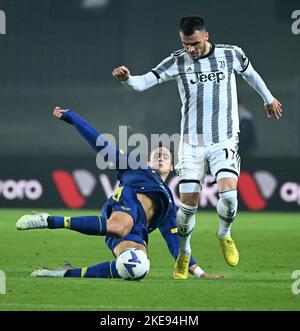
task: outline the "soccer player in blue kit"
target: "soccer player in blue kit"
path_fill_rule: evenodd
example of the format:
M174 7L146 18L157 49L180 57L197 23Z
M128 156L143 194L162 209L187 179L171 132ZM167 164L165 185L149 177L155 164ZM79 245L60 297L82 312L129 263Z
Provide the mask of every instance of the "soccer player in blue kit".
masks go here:
M47 212L34 215L24 215L18 220L16 226L18 230L46 228L51 229L65 228L89 235L106 236L105 242L116 258L123 250L130 248L140 249L147 254L148 234L158 227L167 244L170 252L176 261L179 251L179 240L176 219L176 209L171 191L164 183L173 167L173 159L169 149L161 145L153 150L150 157L150 165L137 168L135 163L128 154L109 145L99 132L72 110L56 107L53 112L54 116L74 126L96 152L101 152L105 148L109 155L113 155L114 164L120 184L119 188L107 201L103 207L101 216L81 216L73 217L51 216ZM88 267L76 268L67 263L56 269L41 268L33 272L31 276L58 277L114 278L120 278L116 266L116 261L115 260ZM189 272L199 278L223 278L223 275L211 275L205 272L196 263L191 257ZM135 165L124 167L120 164Z

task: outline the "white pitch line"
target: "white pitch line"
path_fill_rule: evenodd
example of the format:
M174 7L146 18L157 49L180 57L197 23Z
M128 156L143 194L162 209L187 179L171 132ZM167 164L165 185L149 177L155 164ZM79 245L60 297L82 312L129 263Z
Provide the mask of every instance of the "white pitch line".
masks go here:
M25 304L17 303L0 303L0 307L23 307L50 308L57 309L61 308L73 310L80 309L90 308L91 309L135 309L152 310L156 310L160 311L165 310L175 311L173 310L185 311L185 310L189 311L194 310L192 311L197 311L202 310L200 311L219 310L223 311L226 310L243 310L239 308L232 309L232 308L220 308L213 307L215 308L191 307L162 307L154 306L156 307L146 306L127 306L93 305L77 305L79 306L71 305L67 305L45 304L37 304L23 303Z

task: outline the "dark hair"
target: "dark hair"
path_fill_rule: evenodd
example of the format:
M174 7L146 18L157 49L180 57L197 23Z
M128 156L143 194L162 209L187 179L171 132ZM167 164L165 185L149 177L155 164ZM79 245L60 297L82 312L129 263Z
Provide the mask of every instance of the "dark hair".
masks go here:
M172 147L171 146L169 147L163 144L162 144L161 140L158 145L153 148L152 149L150 152L149 158L150 156L154 150L158 149L165 148L170 152L172 160L172 164L174 161L174 151Z
M204 20L201 17L197 16L188 16L186 17L182 17L179 27L180 31L185 35L188 36L192 35L195 31L206 31L204 24Z

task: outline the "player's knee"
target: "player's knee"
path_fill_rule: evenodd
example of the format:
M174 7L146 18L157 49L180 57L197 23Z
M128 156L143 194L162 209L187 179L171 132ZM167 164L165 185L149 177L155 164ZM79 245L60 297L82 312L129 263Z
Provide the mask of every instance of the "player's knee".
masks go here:
M117 228L115 232L115 236L118 238L123 238L127 236L129 233L130 231L131 230L126 227L120 227L118 228Z
M229 223L233 222L237 212L238 201L237 198L237 190L232 190L230 191L218 193L220 198L217 204L217 211L220 217L221 218L225 221Z
M222 172L218 175L217 180L218 188L219 192L225 192L238 189L237 188L237 178L234 174L226 172ZM225 178L221 176L226 176ZM229 177L232 176L234 177Z
M199 200L199 193L197 192L193 192L195 193L180 193L180 200L182 204L189 206L196 206L196 208L197 208Z
M124 220L124 221L117 220L111 217L107 223L107 233L111 236L117 238L123 238L128 235L132 227L132 223Z

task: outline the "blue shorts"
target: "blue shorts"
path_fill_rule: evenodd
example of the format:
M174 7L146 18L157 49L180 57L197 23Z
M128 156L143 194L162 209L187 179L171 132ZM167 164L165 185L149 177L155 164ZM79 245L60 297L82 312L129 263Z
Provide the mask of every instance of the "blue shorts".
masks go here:
M109 249L113 252L114 248L122 241L133 241L147 246L148 242L148 237L147 222L146 215L134 189L124 186L118 189L107 201L104 205L102 209L102 215L108 220L113 211L120 211L128 214L132 217L134 221L134 225L129 234L124 237L119 239L107 236L105 242Z

